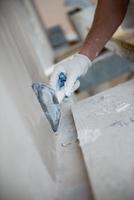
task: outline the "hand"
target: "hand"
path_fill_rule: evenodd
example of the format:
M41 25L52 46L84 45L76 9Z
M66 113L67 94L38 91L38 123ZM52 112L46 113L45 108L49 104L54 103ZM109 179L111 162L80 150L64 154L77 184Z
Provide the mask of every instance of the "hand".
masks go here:
M54 66L55 68L50 80L50 83L52 87L56 92L58 98L60 103L65 97L70 97L73 92L78 88L80 84L78 80L80 77L85 75L88 69L91 65L91 62L87 56L80 54L76 54L60 62Z

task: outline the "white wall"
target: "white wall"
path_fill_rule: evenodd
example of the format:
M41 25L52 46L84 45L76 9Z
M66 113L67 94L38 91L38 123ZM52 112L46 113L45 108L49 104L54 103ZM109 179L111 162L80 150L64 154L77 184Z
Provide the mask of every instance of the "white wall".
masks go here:
M29 39L30 37L29 32L23 22L20 24L24 8L20 2L15 0L9 1L0 1L0 94L1 92L0 99L0 200L43 200L45 199L50 200L54 199L56 189L55 180L55 163L56 159L55 154L55 138L51 131L42 111L32 90L31 85L33 81L41 80L44 76L39 59Z

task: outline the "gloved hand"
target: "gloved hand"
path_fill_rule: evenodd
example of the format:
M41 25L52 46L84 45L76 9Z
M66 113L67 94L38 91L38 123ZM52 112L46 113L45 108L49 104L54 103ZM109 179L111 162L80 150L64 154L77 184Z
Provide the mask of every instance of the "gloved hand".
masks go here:
M66 97L70 97L73 92L79 87L80 83L78 80L80 77L85 75L89 67L91 67L91 63L92 64L88 57L82 54L78 54L78 53L70 57L66 59L65 59L54 66L54 71L52 74L50 81L50 83L52 87L56 92L59 103Z

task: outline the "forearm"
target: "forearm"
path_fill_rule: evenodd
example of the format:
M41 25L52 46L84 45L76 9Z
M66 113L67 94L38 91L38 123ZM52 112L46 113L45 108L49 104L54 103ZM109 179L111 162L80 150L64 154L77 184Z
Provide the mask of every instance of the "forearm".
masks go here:
M88 34L84 43L80 50L80 53L86 55L90 60L94 60L99 54L108 40L112 37L113 34L117 29L123 20L126 13L129 0L98 0L98 4L96 10L93 23L89 33Z

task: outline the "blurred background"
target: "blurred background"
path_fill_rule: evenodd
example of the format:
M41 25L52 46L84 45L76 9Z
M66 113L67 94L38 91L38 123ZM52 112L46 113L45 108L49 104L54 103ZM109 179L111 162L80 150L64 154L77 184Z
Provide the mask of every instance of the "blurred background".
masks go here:
M50 61L54 64L71 55L79 51L79 49L83 42L92 24L93 19L95 10L97 4L97 0L60 0L56 1L48 0L34 0L32 2L39 19L39 23L40 23L43 29L43 34L45 34L47 38L47 42L51 49L51 54L47 47L44 46L45 52L49 51L49 55L46 59L44 56L44 62L47 62L50 57ZM133 76L133 72L131 60L133 60L133 43L134 45L133 36L133 32L132 30L134 26L133 17L133 5L129 5L129 17L128 13L122 24L111 40L107 44L103 50L101 55L94 61L93 68L89 71L85 77L81 79L81 85L79 89L74 97L76 101L84 98L88 96L96 94L96 93L114 86L129 79ZM49 66L48 65L44 71L46 76L50 75L54 67ZM130 62L126 59L129 58Z

